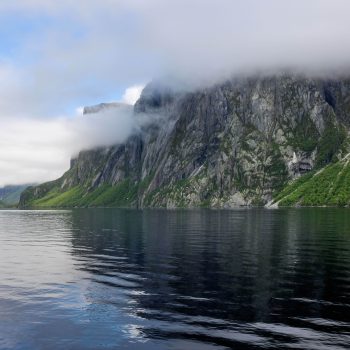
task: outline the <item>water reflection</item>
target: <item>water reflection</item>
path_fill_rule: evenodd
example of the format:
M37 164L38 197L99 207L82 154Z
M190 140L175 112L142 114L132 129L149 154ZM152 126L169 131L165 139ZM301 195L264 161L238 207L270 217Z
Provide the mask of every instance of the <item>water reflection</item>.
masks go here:
M231 347L238 342L267 346L275 343L275 336L291 343L301 341L298 329L306 325L310 328L302 340L308 343L313 331L339 332L339 324L334 328L327 322L321 323L319 319L349 322L349 315L344 308L349 308L349 270L343 268L349 265L349 218L343 210L307 210L263 211L259 210L239 211L113 211L75 212L77 229L73 241L73 247L77 247L79 256L84 259L84 270L96 275L95 281L124 291L128 298L129 305L114 304L128 313L149 320L162 321L161 325L153 322L142 328L142 334L149 337L199 339ZM283 327L271 327L265 323L284 323ZM341 345L349 338L338 337ZM241 335L230 337L234 330ZM334 338L330 337L331 344L334 345ZM345 332L350 326L345 323ZM85 223L85 230L80 230Z
M107 348L144 349L252 349L257 348L346 349L350 341L350 212L344 209L243 210L229 211L194 210L187 211L94 209L62 212L0 212L0 221L1 265L0 270L3 282L0 291L0 348L103 349Z

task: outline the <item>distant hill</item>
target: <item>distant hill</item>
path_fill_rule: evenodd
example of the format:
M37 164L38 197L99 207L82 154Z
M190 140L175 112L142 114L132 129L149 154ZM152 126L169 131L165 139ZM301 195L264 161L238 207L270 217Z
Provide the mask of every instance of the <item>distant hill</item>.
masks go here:
M0 188L0 207L11 206L18 204L21 195L24 190L30 186L29 184L24 184L26 185L11 185Z

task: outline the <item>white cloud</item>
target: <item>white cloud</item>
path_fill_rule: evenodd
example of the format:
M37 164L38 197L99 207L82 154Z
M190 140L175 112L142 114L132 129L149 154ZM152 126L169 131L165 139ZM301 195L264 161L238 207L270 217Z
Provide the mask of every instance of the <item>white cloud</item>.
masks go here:
M62 175L69 167L70 158L81 150L102 146L107 146L122 142L137 128L137 121L133 116L131 107L121 107L95 114L85 115L78 115L71 117L63 117L48 119L22 118L12 118L1 121L0 156L0 187L9 184L36 183L55 179Z
M231 74L261 70L282 69L287 67L316 72L335 69L346 69L350 68L349 21L350 4L348 0L205 0L79 0L73 1L13 0L0 2L0 12L4 15L19 12L25 13L27 18L35 20L34 16L43 15L54 18L44 30L26 35L16 58L27 65L13 67L13 81L0 80L0 93L5 93L5 105L0 107L0 114L43 114L62 113L67 105L84 104L91 100L103 100L113 92L136 81L148 81L153 78L169 77L170 81L180 80L186 83L210 83Z
M140 96L143 89L144 89L145 85L135 85L126 89L126 90L122 97L122 102L132 105L133 105L136 103Z
M69 132L59 120L46 120L20 119L9 118L11 119L1 121L1 126L2 136L0 139L0 186L10 184L33 183L53 179L61 175L62 171L68 167L70 155L64 141L70 138Z
M76 115L79 116L83 116L84 108L83 106L79 106L81 107L77 107L75 110Z
M139 128L138 118L134 118L132 106L121 106L117 108L109 109L99 113L83 115L83 107L76 108L75 115L49 118L21 117L0 118L1 128L0 149L0 187L10 184L37 183L52 180L59 177L68 169L71 157L75 155L82 150L102 146L108 146L125 141L127 137ZM139 96L143 86L135 85L126 89L124 96L130 104Z
M122 98L125 102L134 103L142 87L132 85L136 82L143 82L151 79L168 77L169 81L180 81L191 84L209 83L236 73L278 69L291 67L308 72L322 72L332 70L343 70L349 74L350 65L349 22L350 0L129 0L63 0L59 1L39 0L12 0L0 2L0 15L16 18L16 13L24 13L26 19L36 21L37 16L46 16L48 24L43 30L26 33L19 41L20 45L14 52L8 52L7 58L0 61L0 125L1 129L0 150L0 183L34 182L55 178L68 166L70 154L77 151L71 140L79 137L78 147L88 147L98 144L103 137L110 142L124 139L134 127L125 113L115 118L107 115L99 120L96 116L90 118L91 127L84 124L80 107L78 116L67 118L52 118L63 113L72 106L80 106L91 101L103 101L124 86L131 86Z

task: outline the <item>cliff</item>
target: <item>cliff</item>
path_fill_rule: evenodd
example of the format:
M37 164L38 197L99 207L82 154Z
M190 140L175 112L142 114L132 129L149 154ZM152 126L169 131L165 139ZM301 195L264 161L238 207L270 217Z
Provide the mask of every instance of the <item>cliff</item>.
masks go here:
M303 76L282 74L273 76L233 79L221 84L192 92L181 92L153 83L146 87L134 108L134 113L150 118L154 122L145 124L123 144L81 152L68 171L58 180L28 189L21 195L20 207L120 206L127 207L229 207L253 205L264 205L280 195L296 179L301 179L344 158L349 151L348 134L350 123L350 79L329 80L308 78ZM350 193L345 202L350 202ZM95 109L89 109L89 113L93 113Z

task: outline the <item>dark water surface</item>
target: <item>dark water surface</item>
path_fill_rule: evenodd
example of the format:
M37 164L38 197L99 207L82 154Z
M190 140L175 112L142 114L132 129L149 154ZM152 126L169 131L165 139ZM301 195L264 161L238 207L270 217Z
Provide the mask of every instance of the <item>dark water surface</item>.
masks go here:
M183 350L230 349L350 349L350 209L303 209L214 211L206 210L182 211L147 211L104 209L86 209L67 211L0 211L0 349L146 349L152 350L175 349Z

